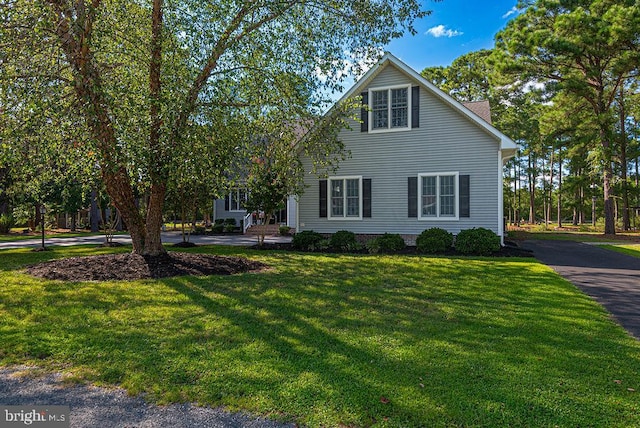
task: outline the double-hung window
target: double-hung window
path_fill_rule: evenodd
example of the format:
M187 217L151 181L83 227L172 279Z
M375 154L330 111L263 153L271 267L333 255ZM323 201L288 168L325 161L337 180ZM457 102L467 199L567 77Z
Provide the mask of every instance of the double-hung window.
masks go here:
M241 188L237 188L232 190L228 196L229 200L229 211L245 211L245 203L248 197L246 190Z
M362 218L362 177L334 177L329 179L329 210L330 218L358 219Z
M411 91L409 86L374 89L370 89L371 131L382 131L410 129L411 119Z
M419 208L420 218L426 220L431 219L458 220L458 173L438 173L436 174L420 174L418 183L419 191Z

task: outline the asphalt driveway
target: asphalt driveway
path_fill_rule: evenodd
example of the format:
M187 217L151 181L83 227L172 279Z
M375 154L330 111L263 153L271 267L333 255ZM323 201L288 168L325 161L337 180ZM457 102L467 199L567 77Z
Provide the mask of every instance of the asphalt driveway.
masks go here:
M640 339L640 259L598 247L598 245L568 241L525 241L522 247L533 251L536 258L553 269L607 309L620 324L635 337Z

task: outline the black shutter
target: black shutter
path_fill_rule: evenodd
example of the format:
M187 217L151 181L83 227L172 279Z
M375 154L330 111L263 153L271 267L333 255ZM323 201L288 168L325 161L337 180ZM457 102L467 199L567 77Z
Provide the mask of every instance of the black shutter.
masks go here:
M368 92L362 92L361 94L362 100L361 102L363 106L361 109L361 132L368 132L368 108L364 106L368 106Z
M417 177L408 177L408 217L417 218L418 214L418 183Z
M225 197L225 211L229 211L230 209L230 194L227 194Z
M470 175L459 175L459 217L470 218Z
M411 104L411 115L412 119L411 128L419 128L420 105L420 101L419 92L420 88L421 87L417 86L412 87Z
M319 190L320 194L319 199L319 217L323 218L327 218L327 180L319 180Z
M371 211L371 179L362 179L363 197L363 217L368 218L372 218Z

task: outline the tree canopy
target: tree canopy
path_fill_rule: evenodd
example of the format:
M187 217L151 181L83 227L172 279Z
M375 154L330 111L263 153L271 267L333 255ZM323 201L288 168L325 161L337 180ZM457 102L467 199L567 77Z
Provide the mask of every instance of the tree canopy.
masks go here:
M232 140L252 137L228 125L240 117L250 121L276 109L294 120L312 119L326 109L327 93L340 89L341 77L378 58L379 47L408 30L413 32L413 22L426 14L417 0L358 2L342 0L269 0L167 1L133 2L121 0L13 0L0 3L0 99L3 109L2 160L15 155L14 145L38 134L42 149L59 157L75 153L87 168L97 168L114 205L118 208L132 236L134 252L150 254L163 253L160 237L163 206L168 184L174 180L189 147L205 140L207 151L216 152ZM76 144L62 152L54 151L49 136ZM141 213L135 199L138 193L146 194L146 213ZM59 123L74 123L66 135Z

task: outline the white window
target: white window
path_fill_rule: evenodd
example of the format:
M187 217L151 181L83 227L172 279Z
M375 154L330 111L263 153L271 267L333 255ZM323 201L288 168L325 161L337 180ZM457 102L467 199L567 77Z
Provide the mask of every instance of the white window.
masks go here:
M418 204L419 208L420 218L426 220L458 220L458 172L454 173L419 174L418 184L419 190L418 194L419 199Z
M378 131L405 130L410 129L411 119L411 111L410 107L411 103L411 93L410 86L401 86L403 87L380 88L370 89L370 131Z
M245 189L238 188L232 190L228 196L229 200L229 211L245 211L245 202L247 201L248 195Z
M362 219L362 177L333 177L329 179L329 196L328 200L329 206L329 218L338 219Z

